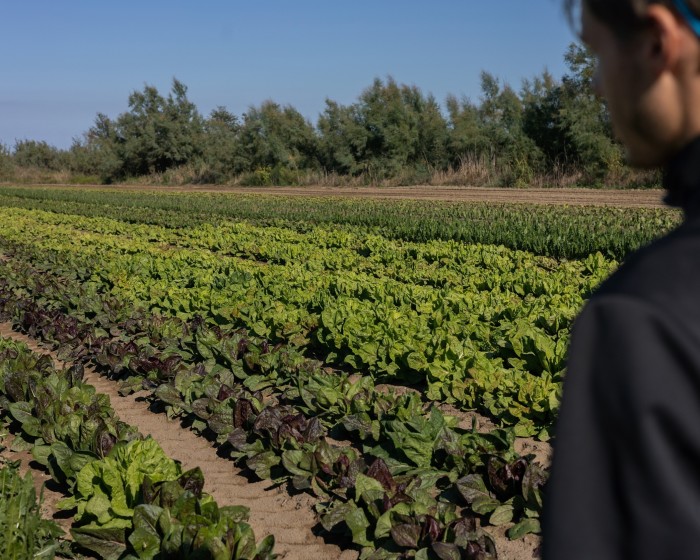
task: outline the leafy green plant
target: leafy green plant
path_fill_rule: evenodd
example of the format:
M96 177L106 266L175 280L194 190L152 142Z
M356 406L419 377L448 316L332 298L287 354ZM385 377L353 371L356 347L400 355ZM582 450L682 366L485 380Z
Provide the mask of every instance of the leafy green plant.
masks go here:
M145 478L142 487L144 503L136 506L134 513L134 530L128 538L133 554L125 558L150 559L164 557L183 560L199 557L215 560L273 560L274 537L270 535L257 544L252 530L246 522L248 518L248 509L240 506L219 507L210 497L202 494L203 478L198 468L182 475L178 480L153 483L149 477Z
M112 557L125 549L127 535L133 527L134 508L143 501L141 487L146 475L154 482L165 480L175 480L182 474L179 464L168 458L155 441L149 438L116 445L108 455L102 459L91 461L81 468L76 477L76 483L73 495L59 502L58 507L64 510L76 510L74 527L71 531L75 540L82 546L96 552L104 557Z
M40 511L41 507L41 494L37 500L35 487L30 473L21 478L17 464L5 464L0 469L0 557L8 560L41 559L53 559L61 545L59 538L65 534L53 521L42 519Z

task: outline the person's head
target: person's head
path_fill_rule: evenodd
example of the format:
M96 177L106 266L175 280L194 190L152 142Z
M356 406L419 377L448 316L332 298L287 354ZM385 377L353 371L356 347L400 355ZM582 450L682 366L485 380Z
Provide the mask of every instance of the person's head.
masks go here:
M691 26L695 15L700 13L700 0L564 0L570 13L579 12L581 21L581 37L598 58L596 81L597 91L607 100L614 130L626 149L630 163L644 167L661 166L690 140L700 134L700 39Z

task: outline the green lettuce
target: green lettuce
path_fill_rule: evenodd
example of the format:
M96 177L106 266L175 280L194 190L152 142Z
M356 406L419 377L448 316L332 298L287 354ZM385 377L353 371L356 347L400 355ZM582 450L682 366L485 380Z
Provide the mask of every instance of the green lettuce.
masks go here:
M66 511L77 508L74 527L71 532L79 544L102 555L117 558L125 548L126 536L131 531L135 507L143 502L142 485L146 476L153 482L176 480L182 473L180 465L166 456L155 440L148 438L115 445L107 457L89 462L78 472L74 495L59 502L58 507Z

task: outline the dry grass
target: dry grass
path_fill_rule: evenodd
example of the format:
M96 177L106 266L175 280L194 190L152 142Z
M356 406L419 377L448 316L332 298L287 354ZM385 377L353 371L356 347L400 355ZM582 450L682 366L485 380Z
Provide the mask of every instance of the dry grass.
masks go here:
M21 167L16 165L12 165L0 169L0 181L7 183L24 184L48 184L52 185L71 184L100 184L100 179L96 176L90 176L74 173L67 170L55 171L42 169Z
M476 158L464 158L458 167L447 170L435 169L416 170L407 167L391 178L378 178L367 173L354 176L341 175L320 170L302 170L286 173L290 179L288 183L275 186L367 187L394 187L419 185L485 187L514 186L524 188L564 188L596 186L609 189L658 188L661 184L661 172L653 170L636 170L624 166L611 173L602 181L593 182L582 172L567 172L557 167L551 173L532 175L526 180L512 181L513 171L507 168L497 168L491 162ZM189 164L157 173L126 179L123 184L153 186L174 186L215 184L221 186L248 186L251 174L245 174L218 181L214 180L215 176L205 164ZM12 165L0 167L0 181L7 183L28 184L99 184L98 176L85 176L66 171L50 171Z

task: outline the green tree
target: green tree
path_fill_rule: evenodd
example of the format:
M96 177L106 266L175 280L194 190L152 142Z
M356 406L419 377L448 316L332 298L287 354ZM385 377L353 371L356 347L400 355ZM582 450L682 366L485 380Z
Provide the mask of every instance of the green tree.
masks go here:
M332 100L326 99L324 112L320 115L317 126L319 136L318 145L320 162L325 170L343 175L356 175L366 169L362 161L367 143L369 134L357 114L357 105L343 106Z
M551 74L546 71L542 75L524 82L521 95L524 109L523 118L523 127L526 134L532 139L543 154L548 169L561 168L568 171L579 164L575 146L571 143L563 117L562 108L565 101L561 84L554 79Z
M93 126L85 133L83 140L74 144L73 149L76 155L76 159L82 167L82 172L89 174L97 174L103 182L110 183L122 177L127 174L120 150L123 140L119 135L116 123L103 113L98 113Z
M141 91L134 91L129 97L129 111L120 115L113 121L103 114L98 114L94 125L86 135L87 148L102 151L102 157L96 159L95 163L101 176L108 181L126 177L150 174L192 162L201 156L203 131L203 120L196 107L187 97L187 87L175 78L168 98L161 96L156 88L148 85Z
M240 154L240 137L241 125L237 116L228 111L225 107L219 106L211 112L208 118L204 121L203 132L202 160L205 171L201 181L216 183L224 182L236 175L237 171L243 167Z
M438 103L432 95L425 97L413 86L405 92L405 97L407 102L418 116L418 137L415 150L412 159L412 164L429 168L446 169L448 165L448 143L449 139L447 122Z
M146 85L142 91L135 91L129 97L130 111L121 115L116 122L118 152L123 163L123 172L127 175L140 175L157 172L163 172L169 168L188 163L201 153L202 119L193 103L186 97L187 87L174 78L171 92L167 98L163 98L155 87Z
M562 84L563 101L561 115L568 139L575 149L576 156L587 179L595 184L601 182L606 175L622 166L624 158L621 146L614 139L607 107L594 91L592 80L595 72L596 61L592 53L581 45L571 44L564 58L571 73L563 77Z
M287 183L296 181L300 170L318 169L317 140L314 128L297 110L290 106L283 107L271 101L265 101L258 107L252 107L243 116L243 121L239 133L239 154L237 162L239 172L269 170L272 174L268 180L277 183Z
M479 109L482 131L489 147L489 157L491 164L497 171L503 184L519 186L529 184L537 172L541 171L542 159L541 152L524 130L524 113L522 101L515 91L507 84L502 86L496 78L487 72L481 73L482 102Z
M448 116L448 128L447 153L449 164L456 168L469 161L475 162L481 160L489 150L489 141L486 135L481 118L479 107L466 98L459 100L451 95L447 97L446 104Z
M355 174L364 173L371 179L380 179L398 176L408 170L425 172L433 168L445 168L448 163L448 135L447 124L438 104L432 96L426 96L415 86L402 85L389 78L385 82L377 78L372 85L363 91L357 102L348 107L343 107L330 100L326 100L326 109L319 119L320 151L324 166L332 171Z
M418 140L418 117L405 102L405 90L390 77L385 84L379 79L375 79L372 85L360 95L357 112L360 121L367 133L367 140L362 158L366 170L378 178L390 177L399 173L401 169L408 165L416 151Z
M12 155L10 149L4 144L0 143L0 177L5 178L11 178L14 174L14 166L12 160Z
M50 145L44 141L22 140L16 142L13 151L13 159L15 164L21 167L38 169L45 171L57 171L67 168L67 159L65 153Z
M595 59L590 51L573 43L568 49L565 58L569 71L559 84L547 71L533 80L524 82L522 94L524 109L524 130L542 152L546 160L546 168L551 171L556 169L569 173L581 172L588 184L600 184L611 171L619 169L623 164L623 155L620 147L613 137L607 108L594 92L592 82L595 71Z

